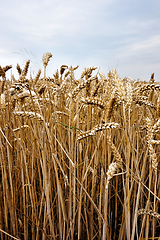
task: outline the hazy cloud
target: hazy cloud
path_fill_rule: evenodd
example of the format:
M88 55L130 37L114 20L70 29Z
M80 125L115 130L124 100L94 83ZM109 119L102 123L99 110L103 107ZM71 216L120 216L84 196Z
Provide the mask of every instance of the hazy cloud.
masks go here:
M0 65L11 64L14 66L21 60L23 64L30 57L33 64L32 68L36 69L42 67L42 54L47 51L52 52L53 57L48 67L48 74L53 74L57 67L62 64L75 65L79 64L81 68L95 65L107 73L109 69L117 67L118 72L124 77L126 75L136 78L146 78L152 71L156 71L157 78L160 78L160 60L159 56L160 46L160 17L159 15L160 5L159 1L155 0L151 1L147 0L134 1L120 0L90 0L86 1L64 0L29 0L25 2L18 0L13 1L9 0L1 3L1 13L0 17L1 25L0 52Z

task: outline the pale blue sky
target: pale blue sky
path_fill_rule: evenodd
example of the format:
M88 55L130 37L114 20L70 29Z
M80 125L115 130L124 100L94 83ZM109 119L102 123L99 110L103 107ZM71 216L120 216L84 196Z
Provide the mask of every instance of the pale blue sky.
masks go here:
M43 69L42 60L43 53L47 52L51 52L53 56L48 66L47 75L51 77L56 70L63 64L76 66L80 66L76 76L80 78L80 73L84 67L96 66L106 75L111 68L116 68L121 77L130 77L134 79L149 80L151 73L154 72L156 81L160 82L160 0L84 0L77 1L75 0L31 0L25 1L21 0L6 0L1 3L0 22L1 22L0 43L0 65L3 67L8 64L12 64L13 68L12 71L15 75L16 69L16 64L19 63L22 67L29 58L32 61L30 70L33 74L37 72L39 68Z

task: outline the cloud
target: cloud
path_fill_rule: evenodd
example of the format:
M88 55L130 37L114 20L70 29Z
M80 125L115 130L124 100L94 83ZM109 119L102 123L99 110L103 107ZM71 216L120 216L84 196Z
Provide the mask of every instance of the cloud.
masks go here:
M101 19L101 15L105 16L104 15L103 10L103 6L105 7L112 3L110 1L106 2L101 0L102 1L84 1L84 0L76 2L72 0L68 1L30 1L26 2L20 1L16 1L16 4L11 3L11 6L8 10L6 15L4 10L2 17L7 21L7 16L13 24L6 24L7 29L13 34L19 35L20 39L25 40L36 42L40 39L42 41L46 39L60 36L71 37L78 35L83 35L87 36L91 34L91 35L95 35L99 33L99 28L102 24ZM108 16L109 11L105 12Z
M148 39L135 39L135 41L128 41L128 43L122 46L121 49L117 55L117 58L122 59L124 59L135 58L137 65L143 58L143 61L148 62L150 62L152 58L152 63L154 63L157 55L157 50L159 53L160 49L160 34L158 34L153 36L148 37ZM138 60L139 58L140 60L140 61ZM147 57L148 55L148 59Z
M114 67L118 64L118 68L124 70L127 65L127 71L133 73L133 69L137 67L137 75L140 75L139 65L156 67L159 62L160 23L159 10L160 4L154 0L151 5L149 0L132 1L122 0L90 0L86 1L62 0L29 0L26 2L18 0L13 1L5 0L1 6L1 13L0 17L1 23L1 35L0 44L2 50L0 50L0 62L5 61L8 57L8 62L14 61L15 67L17 62L22 63L31 58L34 64L35 60L32 55L25 52L33 53L38 60L38 66L41 66L43 53L48 51L53 53L53 58L48 68L48 73L54 70L62 64L74 65L79 64L83 66L88 66L95 65L105 70ZM13 52L18 52L18 54L13 54Z

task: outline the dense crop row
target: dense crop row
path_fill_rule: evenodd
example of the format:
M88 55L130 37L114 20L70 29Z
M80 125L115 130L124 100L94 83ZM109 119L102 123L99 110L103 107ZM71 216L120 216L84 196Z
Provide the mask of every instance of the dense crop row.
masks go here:
M101 73L94 67L84 69L79 79L76 79L74 73L78 67L69 67L64 65L54 74L52 78L46 77L46 68L51 54L43 55L44 77L41 77L41 70L34 79L28 79L27 74L30 62L28 60L23 70L17 63L17 70L19 74L19 79L13 78L7 81L5 73L12 66L0 67L0 163L0 239L11 239L79 239L120 239L158 239L160 230L160 205L160 178L159 173L160 145L160 84L155 82L153 73L149 82L135 81L129 78L121 79L115 70L110 71L107 76Z

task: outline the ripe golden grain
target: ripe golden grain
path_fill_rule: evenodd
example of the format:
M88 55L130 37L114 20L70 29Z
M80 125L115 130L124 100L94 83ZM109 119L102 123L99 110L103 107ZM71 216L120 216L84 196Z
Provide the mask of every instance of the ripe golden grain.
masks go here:
M1 214L0 219L1 229L19 238L30 239L66 239L71 240L76 238L81 239L155 239L158 235L160 229L158 221L160 219L158 205L159 201L159 157L160 115L159 98L160 84L155 82L153 74L149 83L129 78L120 78L115 68L106 75L98 72L94 77L95 67L85 68L78 80L73 73L78 67L69 67L66 71L67 65L63 65L54 73L53 77L46 77L40 78L41 71L39 70L34 80L26 78L29 67L29 60L22 70L18 64L19 79L6 80L5 75L6 68L0 68L1 77L0 110L0 207ZM46 70L51 54L44 54L43 59L44 70ZM0 239L5 239L5 233L0 232ZM137 219L138 215L147 215L147 217L142 216Z

